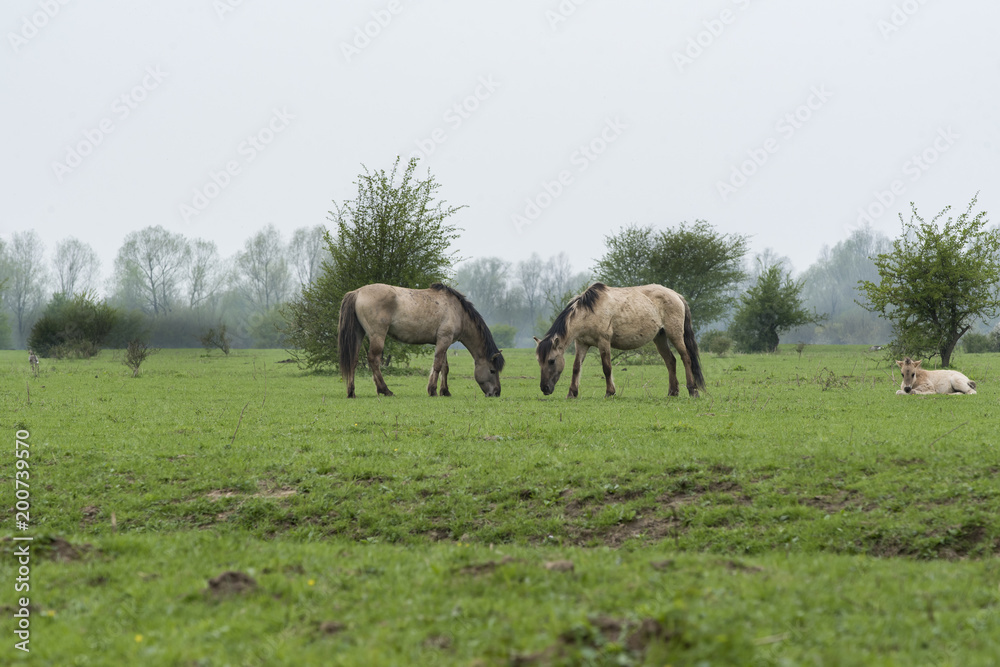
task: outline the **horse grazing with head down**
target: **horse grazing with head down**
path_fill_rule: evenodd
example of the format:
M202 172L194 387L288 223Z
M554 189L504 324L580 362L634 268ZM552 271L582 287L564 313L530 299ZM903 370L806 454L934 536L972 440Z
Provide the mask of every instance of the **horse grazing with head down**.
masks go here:
M578 397L581 366L590 347L596 346L600 352L606 383L606 398L617 392L612 377L611 348L629 350L638 348L653 340L669 371L669 396L677 396L679 392L675 358L668 345L668 340L680 355L685 371L687 388L691 397L697 397L704 385L697 345L692 327L690 309L684 298L672 290L656 284L642 286L615 288L597 282L573 299L560 314L542 340L536 339L536 356L541 370L540 389L546 396L552 393L564 367L564 352L572 342L576 341L576 354L568 397Z
M447 349L456 340L464 344L474 358L474 377L486 396L500 396L500 374L505 362L486 323L470 302L457 290L436 282L428 289L410 289L381 284L371 284L347 293L343 298L340 310L338 340L340 369L347 386L348 398L355 397L355 373L362 341L365 335L369 337L368 361L378 393L388 396L392 395L383 378L380 367L386 336L411 344L434 344L436 349L427 389L429 396L437 396L437 380L441 378L441 396L449 396Z
M896 395L915 394L976 394L976 383L960 372L952 370L926 370L921 367L921 361L905 357L903 361L896 361L902 373L902 380L900 389L896 391Z

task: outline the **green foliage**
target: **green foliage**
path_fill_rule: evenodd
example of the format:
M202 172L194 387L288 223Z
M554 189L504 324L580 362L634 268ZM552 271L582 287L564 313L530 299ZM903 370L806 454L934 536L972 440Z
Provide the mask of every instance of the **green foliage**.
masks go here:
M879 282L862 281L860 288L866 299L862 306L892 322L896 348L913 357L925 357L932 352L940 355L942 366L949 366L953 351L959 340L973 325L976 319L989 319L1000 313L1000 230L987 228L986 211L972 214L978 198L974 197L966 210L956 218L949 217L939 224L951 207L946 207L930 222L925 221L912 203L911 221L905 222L900 214L903 231L900 237L893 241L892 250L873 258L880 277Z
M678 227L656 232L653 227L626 227L617 234L606 237L607 252L594 268L599 280L618 286L658 283L676 291L689 302L694 326L704 325L724 317L733 305L732 289L745 277L741 262L748 249L748 237L736 234L721 234L705 221L697 219L692 226L682 222Z
M122 331L123 326L133 321L123 317L121 312L104 301L98 302L95 297L87 293L80 294L70 297L58 292L52 298L42 315L35 323L30 332L27 343L39 356L60 358L71 357L89 357L97 354L103 346L112 342Z
M334 231L326 231L325 240L332 260L323 263L320 279L282 309L288 343L299 364L312 368L337 365L336 331L340 302L347 292L372 283L381 283L410 288L424 288L447 279L455 260L450 244L458 237L458 229L445 221L462 207L450 207L433 199L439 186L431 175L422 181L415 176L417 160L411 159L397 182L397 172L401 161L397 158L390 173L365 170L356 183L358 189L355 199L336 205L336 212L329 212ZM384 352L385 363L407 363L411 355L429 351L424 347L400 344L390 338Z
M210 352L213 349L218 348L227 356L229 355L232 339L227 330L227 325L224 323L220 323L217 328L211 327L200 336L199 340L206 351Z
M149 356L159 351L159 350L150 346L148 342L140 339L134 339L128 342L125 348L122 363L128 367L132 372L132 377L138 377L141 366Z
M700 338L699 347L718 356L723 357L729 352L733 345L733 340L726 332L718 330L712 330L703 334Z
M742 295L729 330L739 350L743 352L773 352L777 350L780 335L792 328L810 323L820 323L826 317L806 311L802 304L801 293L804 283L792 279L790 273L783 271L780 265L771 265L762 270L756 282Z
M1000 594L996 553L1000 524L995 438L1000 409L996 384L984 380L979 396L897 398L898 380L859 346L815 346L806 364L792 354L703 359L712 399L667 398L664 364L617 370L620 395L607 402L597 360L589 358L579 400L539 400L536 362L530 350L509 352L502 399L486 401L476 394L469 354L450 355L454 396L446 401L426 397L426 377L401 377L396 398L347 401L324 377L276 363L287 355L280 350L206 359L200 350L165 350L142 365L142 381L122 382L128 371L109 355L45 365L41 382L33 381L23 352L0 352L10 382L0 385L0 412L9 428L30 430L33 534L32 580L45 583L32 609L34 661L44 664L132 664L557 665L991 665L1000 651ZM245 573L257 582L252 590L222 594L207 583L227 570ZM995 378L1000 372L1000 354L965 359L970 378ZM14 470L14 446L0 454L0 469ZM0 560L16 562L10 540L0 543ZM547 567L553 561L572 562L572 571Z
M1000 352L1000 326L985 334L970 332L964 335L962 339L963 347L966 353L974 354Z
M517 334L517 328L509 325L501 324L497 324L490 328L491 332L498 347L503 348L510 348L514 346L514 341Z

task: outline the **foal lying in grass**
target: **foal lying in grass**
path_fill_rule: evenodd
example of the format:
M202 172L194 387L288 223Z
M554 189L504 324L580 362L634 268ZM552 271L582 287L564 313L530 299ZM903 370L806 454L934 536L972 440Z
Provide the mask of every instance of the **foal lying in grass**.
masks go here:
M904 360L895 362L900 366L902 374L901 389L896 391L896 395L913 394L976 394L976 383L970 380L963 374L957 371L949 370L923 370L920 360L914 361L908 356Z

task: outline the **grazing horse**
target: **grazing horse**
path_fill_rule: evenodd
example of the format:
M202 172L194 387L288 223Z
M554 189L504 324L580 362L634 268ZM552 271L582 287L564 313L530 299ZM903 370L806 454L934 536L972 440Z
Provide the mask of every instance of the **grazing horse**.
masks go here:
M616 390L612 377L611 348L628 350L637 348L653 340L669 371L669 396L677 396L679 392L675 358L668 345L668 340L678 352L684 365L687 389L692 397L698 397L698 389L705 386L691 320L690 309L684 298L672 290L657 284L616 288L597 282L573 299L559 315L542 340L536 339L536 355L541 371L540 389L546 396L552 393L565 365L564 352L571 343L576 340L576 354L568 397L578 396L581 365L590 347L595 345L600 352L606 383L606 398L614 395Z
M464 344L475 360L474 377L486 396L500 396L500 374L505 362L486 323L470 302L457 290L439 283L432 284L429 289L416 290L376 283L365 286L345 294L340 308L338 341L340 369L347 384L348 398L355 397L354 377L362 341L366 333L369 339L368 360L379 395L392 396L383 378L380 367L386 336L411 344L434 344L436 349L427 389L429 396L437 396L437 380L441 376L441 396L449 396L447 349L456 340Z
M906 356L903 361L895 361L901 370L902 376L901 388L896 392L897 395L918 394L976 394L976 383L958 371L950 370L923 370L920 360L915 361Z
M39 361L36 355L33 350L29 350L29 363L34 377L38 377L39 369Z

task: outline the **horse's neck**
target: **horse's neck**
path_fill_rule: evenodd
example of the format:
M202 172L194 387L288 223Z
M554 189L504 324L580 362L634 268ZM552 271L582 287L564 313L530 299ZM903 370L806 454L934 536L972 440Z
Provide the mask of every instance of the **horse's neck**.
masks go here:
M456 340L462 343L475 359L485 354L485 344L482 336L471 319L466 318L462 328Z

